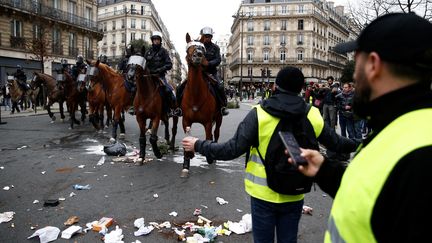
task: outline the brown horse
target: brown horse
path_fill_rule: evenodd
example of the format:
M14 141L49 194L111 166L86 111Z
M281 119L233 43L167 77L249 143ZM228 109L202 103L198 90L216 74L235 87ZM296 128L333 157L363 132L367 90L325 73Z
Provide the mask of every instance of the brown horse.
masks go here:
M56 70L57 74L57 82L62 83L64 89L64 93L68 110L70 117L70 129L74 129L74 124L80 125L80 121L76 120L75 114L79 107L81 107L81 121L85 121L85 114L86 110L85 106L86 98L84 91L85 91L85 85L79 85L80 83L84 83L85 79L85 74L78 77L82 79L74 80L72 76L66 68L61 68L63 69Z
M48 104L44 104L50 117L54 122L56 119L55 115L51 112L51 106L56 102L60 103L59 104L61 119L63 121L65 117L64 112L63 104L65 100L64 91L62 85L57 85L57 82L55 78L47 74L40 73L38 72L34 72L34 75L32 81L30 85L33 89L37 87L41 87L43 85L45 86L47 90Z
M205 48L202 42L192 41L189 34L186 34L187 50L186 60L188 65L188 81L185 87L183 98L181 104L180 104L183 111L183 118L182 122L184 133L188 133L190 128L193 123L199 123L204 126L206 135L206 140L213 140L212 128L214 123L216 123L214 134L214 141L218 141L220 133L220 127L222 123L222 115L220 109L218 109L216 101L210 90L210 85L203 71L203 66L207 66L208 62L204 56ZM188 174L190 165L190 160L194 155L193 153L185 152L184 157L183 168L181 176L185 178ZM215 162L207 158L207 162L210 164Z
M117 129L120 125L120 136L124 136L125 131L124 122L124 117L122 117L122 112L132 106L132 103L134 95L133 92L128 91L123 78L121 74L118 73L113 69L97 60L98 61L94 61L86 60L90 67L87 73L88 77L93 81L101 83L104 88L106 92L107 101L114 111L114 120L112 132L112 136L110 139L111 143L115 141L117 137Z
M157 133L159 125L159 121L162 120L165 125L165 140L170 145L170 149L174 150L175 140L177 129L178 117L174 115L173 119L172 136L170 141L168 116L166 111L163 108L163 100L161 96L164 87L162 86L158 75L152 75L147 67L144 57L138 55L130 56L127 68L127 80L134 83L136 85L137 91L134 101L134 107L137 121L140 128L140 135L139 140L140 148L139 163L141 166L145 157L146 139L146 120L151 119L151 130L150 141L154 154L157 158L161 158L162 155L157 145L158 138ZM145 54L145 48L140 52Z
M19 103L23 103L27 108L27 104L29 100L30 102L31 100L33 108L36 114L36 98L38 94L40 89L39 88L33 89L29 89L26 91L19 85L17 80L12 76L8 76L7 84L10 90L11 99L12 103L12 108L11 113L13 114L15 110L20 113L19 104Z
M89 120L97 131L102 132L105 125L107 128L112 120L112 110L108 102L106 97L106 93L101 83L96 82L89 78L86 78L85 85L87 92L87 100L89 104ZM106 107L107 117L106 122L104 126L104 109Z

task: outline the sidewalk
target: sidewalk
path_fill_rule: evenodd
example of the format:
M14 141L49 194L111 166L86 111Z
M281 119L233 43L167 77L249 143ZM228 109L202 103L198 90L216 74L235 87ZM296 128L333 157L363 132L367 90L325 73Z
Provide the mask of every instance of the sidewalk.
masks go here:
M14 115L13 113L12 115L11 112L9 109L5 111L6 106L0 106L1 118L4 119L14 118L28 116L44 115L48 115L48 114L47 110L44 110L42 106L38 106L37 109L37 113L35 113L33 109L30 108L26 110L22 110L19 113L15 111ZM54 113L58 113L59 111L59 107L58 103L56 103L51 106L51 111ZM65 104L64 106L65 110L66 110Z

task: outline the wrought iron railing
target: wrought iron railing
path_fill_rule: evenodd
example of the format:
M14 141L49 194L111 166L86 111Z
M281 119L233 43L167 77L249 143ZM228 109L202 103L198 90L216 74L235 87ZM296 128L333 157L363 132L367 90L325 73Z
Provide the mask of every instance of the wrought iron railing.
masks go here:
M46 18L50 18L54 20L61 21L74 25L85 28L90 29L94 31L98 31L97 22L90 19L86 18L60 10L42 3L36 3L32 1L16 0L0 0L0 6L8 7L27 12L31 14L40 15Z
M12 48L20 48L24 49L26 48L25 44L26 46L26 39L22 37L10 36L10 43Z

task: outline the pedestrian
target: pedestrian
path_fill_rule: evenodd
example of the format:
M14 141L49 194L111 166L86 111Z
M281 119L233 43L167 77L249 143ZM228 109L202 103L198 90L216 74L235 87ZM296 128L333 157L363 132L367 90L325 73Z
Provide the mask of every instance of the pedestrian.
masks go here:
M318 151L304 150L302 154L308 161L308 165L298 169L306 175L313 176L321 188L335 198L328 223L328 229L325 235L325 242L425 242L429 238L428 233L432 225L431 221L423 219L432 217L430 210L416 210L423 205L429 205L432 195L430 175L432 170L432 127L430 122L432 118L432 93L431 89L432 71L432 23L412 13L394 13L381 16L370 23L360 34L357 40L336 46L334 50L340 53L355 51L355 64L354 79L356 83L353 110L360 118L367 118L373 131L365 140L362 147L348 167L336 163L322 156Z
M323 90L323 101L322 99L323 106L323 115L325 122L327 122L333 129L336 127L337 119L336 98L335 98L338 93L338 89L336 85L332 82L334 82L334 78L332 76L328 76L330 77L327 77L327 84Z
M348 133L349 138L355 138L354 123L354 115L352 109L353 98L354 94L352 90L351 84L347 83L343 84L343 91L337 95L336 96L336 102L339 114L339 121L341 132L342 137L347 137L347 131Z
M306 104L299 94L304 84L304 76L298 68L292 67L285 67L277 74L274 94L253 108L239 125L235 134L231 139L224 143L219 144L211 141L202 141L192 137L183 138L182 144L186 151L196 151L212 159L230 160L247 153L246 161L245 190L251 197L251 206L254 242L274 242L274 234L276 229L278 243L297 241L298 224L301 216L304 194L310 191L312 181L301 175L292 166L285 168L287 157L284 153L283 145L278 135L278 131L284 130L290 130L301 144L318 150L318 142L339 151L354 151L357 145L352 141L337 135L323 120L318 109ZM279 161L287 174L283 174L282 181L279 181L281 171L272 169Z

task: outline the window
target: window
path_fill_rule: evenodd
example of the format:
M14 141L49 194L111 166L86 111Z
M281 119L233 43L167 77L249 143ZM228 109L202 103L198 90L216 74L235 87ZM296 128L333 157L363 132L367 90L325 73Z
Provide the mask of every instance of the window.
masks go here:
M141 6L141 15L144 15L144 6Z
M117 7L114 7L114 15L118 14L117 11Z
M145 34L143 33L141 33L141 39L144 40L145 40Z
M265 15L267 16L271 15L271 13L270 6L265 6Z
M131 14L136 14L136 12L135 5L133 4L131 4L130 10Z
M303 50L297 50L297 59L298 61L302 61L303 59Z
M136 34L135 33L131 33L131 40L135 40L136 38L135 39Z
M52 53L54 54L58 54L63 55L63 48L61 44L61 32L58 28L54 27L52 33Z
M33 38L36 39L41 39L42 37L41 29L40 25L34 24L33 27Z
M103 31L107 31L107 24L105 21L103 24Z
M112 34L112 44L116 44L116 34Z
M286 30L287 28L287 20L282 20L281 23L281 30Z
M68 12L70 13L69 17L70 16L69 20L72 22L74 22L76 13L77 11L77 6L76 2L72 1L69 1L68 4Z
M280 61L282 62L286 60L286 51L285 50L281 50L280 53Z
M305 20L301 19L299 20L298 21L298 30L303 30L304 28L304 21Z
M252 62L253 60L253 51L252 50L248 50L247 53L247 58L248 62Z
M251 20L247 22L247 27L248 31L254 31L254 22Z
M288 13L287 8L287 6L285 5L281 7L281 14L286 15Z
M303 34L298 34L297 37L297 43L298 45L302 45L303 43Z
M247 42L249 47L250 46L254 45L254 36L250 35L247 37Z
M15 37L22 37L22 22L17 20L12 20L11 23L11 35Z
M252 67L248 67L248 77L253 77L253 68Z
M134 29L136 28L136 19L131 19L131 28Z
M141 22L141 29L146 29L146 20L142 19Z
M116 21L112 21L112 30L116 30Z
M92 48L92 45L91 38L87 37L89 36L84 36L83 42L84 50L84 51L86 55L86 57L91 57L93 56L91 52Z
M103 41L103 45L107 45L107 36L108 35L104 34Z
M264 31L269 31L270 29L270 21L269 20L265 20L264 23Z
M52 4L53 8L57 9L61 9L61 0L52 0Z
M286 45L287 41L286 36L285 34L281 34L280 37L280 44L282 45Z
M298 5L298 13L304 13L304 5Z
M264 50L263 55L263 60L264 62L268 62L269 60L269 50Z
M77 42L77 38L75 33L70 32L69 35L69 56L71 56L76 57L78 54Z
M269 35L265 35L264 38L263 43L264 41L264 45L270 45L270 36Z
M120 42L125 43L126 37L125 38L125 33L122 33L122 41Z
M124 29L125 27L125 19L122 19L121 22L121 28Z
M84 18L87 20L92 20L93 15L92 10L91 8L87 7L86 6L84 13Z

